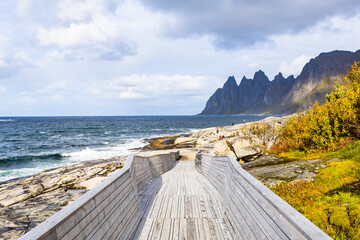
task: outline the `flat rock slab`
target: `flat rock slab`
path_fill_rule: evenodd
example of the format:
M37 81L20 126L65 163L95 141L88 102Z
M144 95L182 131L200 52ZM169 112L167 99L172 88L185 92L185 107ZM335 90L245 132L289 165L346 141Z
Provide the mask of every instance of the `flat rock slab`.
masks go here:
M222 211L223 205L218 191L210 182L207 178L198 172L195 168L194 162L186 161L182 161L177 163L174 168L155 179L140 195L140 206L142 213L142 219L139 227L136 233L135 239L232 239L226 224L223 219L223 215Z

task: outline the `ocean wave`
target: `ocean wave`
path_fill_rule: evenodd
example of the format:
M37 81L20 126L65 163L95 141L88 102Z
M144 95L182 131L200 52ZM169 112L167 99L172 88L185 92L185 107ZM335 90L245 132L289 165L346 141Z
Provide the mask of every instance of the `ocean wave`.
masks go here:
M56 139L62 136L60 135L54 135L49 137L51 138L49 139Z
M15 120L13 119L0 119L0 122L12 122Z
M122 155L127 155L132 153L135 151L132 149L140 148L146 145L142 139L131 139L129 140L128 140L124 143L119 143L115 145L107 147L93 148L86 147L85 149L78 151L66 153L62 153L61 156L66 158L70 161L74 162L90 160L105 159L106 159ZM109 144L108 142L104 142L106 143L105 145Z
M5 164L19 162L24 162L36 160L47 160L45 159L60 160L62 157L62 155L58 153L50 153L48 154L44 153L46 154L41 154L27 155L17 156L4 158L0 158L0 164Z
M189 129L189 133L194 133L199 131L203 129L197 129L193 128L195 129Z

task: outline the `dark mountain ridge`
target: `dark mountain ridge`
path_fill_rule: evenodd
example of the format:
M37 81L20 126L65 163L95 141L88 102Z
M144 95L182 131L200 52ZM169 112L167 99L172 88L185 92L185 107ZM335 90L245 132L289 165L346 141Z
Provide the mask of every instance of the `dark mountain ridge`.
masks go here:
M303 68L299 76L295 78L293 74L285 79L280 72L271 82L262 70L260 70L254 74L253 79L248 79L244 76L238 86L234 76L229 77L222 88L218 88L214 94L209 98L204 109L200 114L205 115L249 114L288 114L300 111L312 105L317 101L321 103L325 103L325 95L331 92L337 84L345 84L343 79L355 61L360 61L360 49L354 53L352 51L336 51L323 53L308 62Z

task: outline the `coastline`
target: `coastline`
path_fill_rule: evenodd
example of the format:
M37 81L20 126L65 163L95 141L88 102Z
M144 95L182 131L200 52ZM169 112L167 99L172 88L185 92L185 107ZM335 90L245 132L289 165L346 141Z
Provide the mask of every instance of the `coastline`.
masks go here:
M128 155L123 155L108 159L79 162L62 167L44 171L35 175L14 180L9 180L0 185L0 237L7 239L16 239L64 207L72 202L112 174L116 170L122 167ZM137 154L141 155L158 154L176 149L180 149L181 161L194 160L196 152L200 151L215 155L223 155L234 154L239 160L244 161L244 166L263 155L265 150L276 140L275 133L268 134L258 130L262 127L267 126L264 131L271 129L284 118L270 117L256 122L220 127L218 132L216 127L202 129L194 133L187 133L171 136L144 139L148 144L141 148ZM248 165L246 170L250 170L255 166Z

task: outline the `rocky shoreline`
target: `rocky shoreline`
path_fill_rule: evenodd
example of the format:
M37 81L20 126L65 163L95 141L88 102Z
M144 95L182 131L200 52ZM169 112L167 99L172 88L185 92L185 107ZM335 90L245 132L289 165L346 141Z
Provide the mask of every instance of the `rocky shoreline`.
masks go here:
M326 167L328 161L320 160L293 161L288 159L281 159L267 153L276 140L279 130L289 117L270 117L257 122L240 124L231 126L207 128L191 134L187 134L147 139L148 145L141 149L140 155L157 154L170 151L172 149L180 149L181 160L194 160L197 151L219 156L232 154L237 158L244 169L268 186L284 181L311 180L315 177L318 171ZM127 156L120 156L110 159L81 162L57 169L49 170L27 178L7 182L0 185L0 239L16 239L79 197L123 166ZM337 158L329 161L339 161Z
M0 239L16 239L72 202L96 185L112 174L116 170L122 167L127 156L121 156L105 160L87 161L81 162L63 167L42 172L33 176L13 181L9 181L0 185Z

